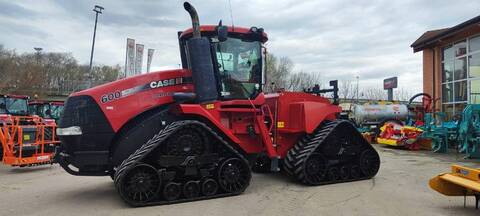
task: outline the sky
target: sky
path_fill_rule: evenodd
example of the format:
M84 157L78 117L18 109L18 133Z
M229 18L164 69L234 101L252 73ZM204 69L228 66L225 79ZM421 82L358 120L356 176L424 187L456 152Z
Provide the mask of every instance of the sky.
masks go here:
M294 70L312 73L320 73L323 80L355 81L358 75L361 88L382 86L382 79L398 75L399 87L416 92L422 91L422 57L421 52L415 54L410 46L425 31L453 26L479 15L480 1L464 0L422 0L328 0L303 1L293 0L230 0L231 11L229 5L229 0L191 0L199 14L201 24L217 24L221 18L223 24L248 27L254 26L264 28L270 39L267 43L268 51L277 56L288 56L295 64ZM183 9L183 1L173 0L152 1L84 0L80 1L68 0L26 0L14 1L0 0L0 42L6 49L15 49L18 53L33 52L33 47L42 47L45 52L69 52L83 64L89 63L95 14L92 10L95 4L105 7L104 13L99 16L94 58L94 64L124 65L125 57L126 37L134 38L137 43L145 44L145 49L151 48L156 49L152 64L153 70L179 67L180 61L177 37L177 32L189 28L191 24L188 14Z

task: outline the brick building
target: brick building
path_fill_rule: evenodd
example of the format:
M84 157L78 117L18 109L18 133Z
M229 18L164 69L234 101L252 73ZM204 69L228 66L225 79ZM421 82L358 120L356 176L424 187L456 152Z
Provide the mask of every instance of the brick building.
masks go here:
M435 108L447 113L450 116L460 113L467 103L480 103L480 15L474 18L449 28L440 29L427 31L416 40L411 46L414 52L423 51L423 86L424 92L428 93L435 98L440 98L435 105Z

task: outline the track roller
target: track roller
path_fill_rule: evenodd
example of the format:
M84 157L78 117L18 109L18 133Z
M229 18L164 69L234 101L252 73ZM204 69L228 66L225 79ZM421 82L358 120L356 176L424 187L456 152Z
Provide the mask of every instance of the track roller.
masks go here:
M185 183L183 187L183 193L186 198L191 198L198 197L200 193L200 188L199 181L189 181Z
M218 186L217 182L213 179L209 178L210 179L206 179L202 184L202 194L206 196L210 196L216 194L218 190Z
M177 200L180 196L182 192L182 189L181 184L173 182L170 182L166 184L163 190L163 198L168 201L170 201Z

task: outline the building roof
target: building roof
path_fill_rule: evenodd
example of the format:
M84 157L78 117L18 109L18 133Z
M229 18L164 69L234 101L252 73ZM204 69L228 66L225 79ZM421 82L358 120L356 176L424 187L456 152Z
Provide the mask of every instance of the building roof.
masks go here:
M446 38L451 36L463 30L467 27L480 22L480 16L478 16L471 19L452 27L428 31L421 35L411 46L413 48L414 52L417 52L429 47L439 41Z

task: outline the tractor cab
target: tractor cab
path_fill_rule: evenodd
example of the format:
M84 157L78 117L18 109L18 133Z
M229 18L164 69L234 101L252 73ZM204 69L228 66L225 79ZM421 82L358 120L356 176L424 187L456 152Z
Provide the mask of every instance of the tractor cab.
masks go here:
M262 86L265 82L264 73L265 56L266 51L263 45L268 39L262 28L253 27L249 28L225 26L220 23L218 26L210 25L200 26L195 31L195 26L183 32L179 32L179 40L182 63L182 68L193 70L193 79L196 84L201 78L203 85L195 85L197 97L200 96L200 102L218 100L245 100L255 99L262 91ZM207 99L201 100L206 95Z
M28 111L30 115L36 115L45 119L52 119L56 121L58 121L63 110L64 105L63 102L57 101L51 101L33 100L35 101L30 101L28 104Z
M29 97L27 96L15 95L0 95L0 115L2 114L20 116L24 116L28 114L28 101Z

